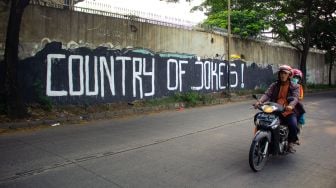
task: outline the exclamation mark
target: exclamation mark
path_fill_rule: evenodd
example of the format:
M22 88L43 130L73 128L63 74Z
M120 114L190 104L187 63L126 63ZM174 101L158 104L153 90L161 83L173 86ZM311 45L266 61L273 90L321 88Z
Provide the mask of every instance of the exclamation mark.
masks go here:
M241 66L241 79L242 83L241 84L241 88L244 88L244 65L246 65L242 63Z

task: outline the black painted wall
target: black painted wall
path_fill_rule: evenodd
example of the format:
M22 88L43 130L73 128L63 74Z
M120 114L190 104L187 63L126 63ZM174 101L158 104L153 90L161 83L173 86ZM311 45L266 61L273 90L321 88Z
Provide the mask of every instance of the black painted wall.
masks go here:
M157 53L144 49L127 49L119 50L100 47L93 50L86 48L78 48L74 50L68 50L62 49L62 44L57 42L53 42L46 45L45 48L34 56L21 61L19 73L20 87L24 95L27 102L35 102L40 94L46 96L55 104L74 104L107 103L122 101L132 101L138 99L158 98L164 96L168 96L178 92L184 92L195 91L204 93L225 91L228 87L228 62L216 59L200 59L196 55L188 54L164 53ZM237 60L230 63L230 90L253 89L260 87L266 87L273 81L273 74L271 65L265 68L259 67L254 63L249 66L243 61ZM4 66L0 66L2 72ZM0 79L4 79L2 73Z

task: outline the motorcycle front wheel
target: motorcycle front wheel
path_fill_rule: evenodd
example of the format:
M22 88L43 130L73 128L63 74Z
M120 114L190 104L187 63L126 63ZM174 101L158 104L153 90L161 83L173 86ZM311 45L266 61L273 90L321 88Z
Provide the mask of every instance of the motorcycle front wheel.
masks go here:
M261 137L258 139L256 139L252 142L249 153L249 164L252 170L256 172L262 170L266 163L268 159L269 155L269 143L267 137Z

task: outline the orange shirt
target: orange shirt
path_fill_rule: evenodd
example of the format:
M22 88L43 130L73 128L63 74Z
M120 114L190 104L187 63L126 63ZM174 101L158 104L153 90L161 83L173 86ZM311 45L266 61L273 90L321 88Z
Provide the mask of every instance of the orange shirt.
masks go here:
M285 82L287 83L282 83L280 86L280 91L279 89L278 97L276 102L281 105L285 107L289 104L287 100L288 93L289 89L289 82ZM293 113L292 110L290 111L286 111L281 114L285 117L288 115Z

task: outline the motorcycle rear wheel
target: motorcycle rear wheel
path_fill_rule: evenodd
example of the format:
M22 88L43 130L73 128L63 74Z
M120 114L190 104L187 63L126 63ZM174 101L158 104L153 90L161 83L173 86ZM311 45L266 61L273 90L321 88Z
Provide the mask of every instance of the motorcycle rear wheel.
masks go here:
M252 170L256 172L262 170L266 163L268 159L269 155L269 146L267 137L262 137L254 141L253 139L253 141L250 148L249 155L249 164ZM265 148L266 147L268 148Z

